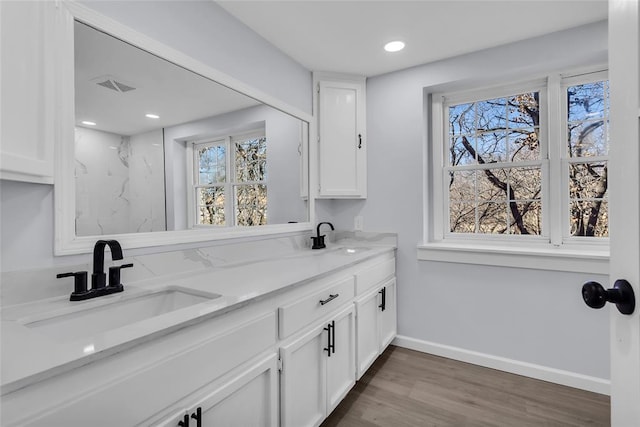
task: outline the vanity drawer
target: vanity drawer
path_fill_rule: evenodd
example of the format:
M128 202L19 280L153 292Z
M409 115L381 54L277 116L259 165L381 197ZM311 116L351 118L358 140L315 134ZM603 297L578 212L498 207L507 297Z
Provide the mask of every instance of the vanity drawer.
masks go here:
M322 290L313 293L296 301L278 308L279 324L279 338L283 339L317 319L327 314L345 304L352 301L354 294L354 276L349 276L330 285Z
M387 259L360 271L356 275L356 295L360 295L367 291L384 280L394 276L395 274L395 257Z

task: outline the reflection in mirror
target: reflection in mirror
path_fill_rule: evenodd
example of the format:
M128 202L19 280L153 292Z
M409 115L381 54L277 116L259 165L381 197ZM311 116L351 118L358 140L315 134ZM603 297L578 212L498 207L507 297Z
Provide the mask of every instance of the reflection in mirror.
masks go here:
M309 221L305 166L309 124L77 21L74 28L75 54L75 229L78 236L181 230L204 227L241 227Z

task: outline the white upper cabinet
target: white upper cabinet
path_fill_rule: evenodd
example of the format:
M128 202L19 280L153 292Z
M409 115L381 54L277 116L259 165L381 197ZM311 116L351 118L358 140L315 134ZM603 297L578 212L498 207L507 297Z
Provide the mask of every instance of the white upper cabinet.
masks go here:
M1 96L0 117L0 178L4 179L49 184L53 183L54 118L54 92L52 63L54 63L54 41L52 37L55 17L55 2L41 1L10 2L2 1L0 5L0 90Z
M319 198L366 198L367 185L366 158L367 143L366 138L365 77L346 77L315 73L314 78L318 135Z

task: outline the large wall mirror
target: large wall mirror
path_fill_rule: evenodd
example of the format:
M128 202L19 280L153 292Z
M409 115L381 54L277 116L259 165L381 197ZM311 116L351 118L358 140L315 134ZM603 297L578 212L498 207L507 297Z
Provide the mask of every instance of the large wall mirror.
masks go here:
M233 89L235 81L177 52L72 3L64 34L73 47L73 81L66 81L73 94L66 116L73 114L73 125L67 122L60 133L61 151L57 162L56 195L56 254L88 252L96 239L108 237L119 239L125 247L141 247L298 231L310 228L310 206L308 182L309 117L273 99L264 100L254 92L247 95ZM245 94L253 91L237 83Z

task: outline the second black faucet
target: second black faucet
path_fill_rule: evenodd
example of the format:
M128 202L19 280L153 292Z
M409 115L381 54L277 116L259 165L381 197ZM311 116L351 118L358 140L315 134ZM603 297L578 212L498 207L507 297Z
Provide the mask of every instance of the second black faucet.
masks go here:
M325 235L320 235L320 227L324 224L331 226L331 230L335 230L334 226L329 222L322 222L318 224L317 229L317 236L313 236L311 237L312 241L312 249L321 249L326 247L324 240Z

